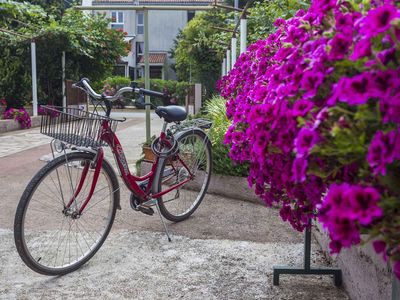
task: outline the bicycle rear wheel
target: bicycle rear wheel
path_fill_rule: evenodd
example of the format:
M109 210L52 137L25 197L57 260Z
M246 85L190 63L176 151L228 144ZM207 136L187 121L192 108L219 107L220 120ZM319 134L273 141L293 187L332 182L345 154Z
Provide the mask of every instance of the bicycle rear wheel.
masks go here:
M18 205L14 222L14 233L15 243L19 254L28 267L37 272L46 275L62 275L76 270L90 259L99 249L105 240L112 226L119 201L119 185L115 173L108 162L104 160L94 192L89 202L81 215L77 216L77 212L86 199L91 187L94 173L94 169L91 165L95 157L94 153L73 152L57 158L45 165L33 178L25 190ZM75 195L85 169L87 173L79 194ZM66 205L75 196L75 202L66 210Z
M155 176L152 192L154 194L168 190L174 185L178 184L190 178L190 173L194 175L192 179L180 187L169 192L158 198L158 202L161 214L167 219L174 222L182 221L188 218L198 207L206 194L210 179L212 167L211 144L205 133L202 130L197 129L187 131L180 135L177 139L179 149L177 157L169 158L163 161Z

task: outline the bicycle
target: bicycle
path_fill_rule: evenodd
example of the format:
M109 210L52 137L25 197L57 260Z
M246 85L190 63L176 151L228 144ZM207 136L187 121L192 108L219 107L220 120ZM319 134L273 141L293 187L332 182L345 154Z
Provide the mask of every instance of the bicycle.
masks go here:
M110 146L120 174L124 183L131 193L130 204L133 209L149 215L154 213L153 207L156 207L169 240L171 241L163 217L176 223L185 220L197 209L204 197L208 187L212 169L211 144L204 130L212 126L212 122L202 119L197 119L185 122L187 114L184 108L177 106L155 107L155 112L164 121L160 136L152 142L152 149L156 157L148 174L139 177L131 173L121 145L115 132L118 124L124 120L111 119L112 102L121 98L124 93L131 92L138 93L141 104L155 106L150 103L144 103L144 95L165 98L165 94L140 88L133 83L130 87L121 88L113 97L97 94L91 87L86 78L73 85L85 91L94 104L94 112L89 112L80 109L45 107L46 114L42 116L41 133L53 138L51 145L54 159L45 165L31 180L20 199L14 221L14 239L19 254L26 265L36 272L46 275L61 275L74 271L90 260L103 244L111 229L117 209L121 209L120 202L120 189L117 175L110 164L104 157L104 146ZM100 106L104 109L105 114L100 114ZM60 157L54 157L56 152L60 153Z

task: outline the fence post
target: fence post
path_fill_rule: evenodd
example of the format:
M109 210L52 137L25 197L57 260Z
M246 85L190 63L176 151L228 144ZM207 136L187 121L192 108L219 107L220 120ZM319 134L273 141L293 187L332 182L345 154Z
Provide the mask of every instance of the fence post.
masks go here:
M226 75L226 58L224 58L222 64L222 68L221 75L224 76Z
M234 36L231 41L231 49L232 53L231 51L232 61L231 68L233 69L234 66L236 62L237 56L237 40L236 36Z
M242 17L240 21L240 53L242 53L246 52L247 46L247 20L245 16Z
M231 69L231 52L229 48L226 52L226 66L227 64L226 72L228 73Z

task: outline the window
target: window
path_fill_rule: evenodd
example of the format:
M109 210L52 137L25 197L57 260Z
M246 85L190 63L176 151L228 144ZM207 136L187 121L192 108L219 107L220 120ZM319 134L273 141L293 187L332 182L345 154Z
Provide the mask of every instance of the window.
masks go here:
M162 67L160 66L150 66L150 78L155 79L161 79L162 77Z
M189 22L191 20L195 17L195 11L188 11L187 14L187 22Z
M141 58L144 54L144 42L136 42L136 63L140 63L139 62Z
M142 12L137 12L136 17L137 26L136 31L137 34L144 34L144 13Z
M123 12L111 12L111 28L114 29L119 29L123 30L124 24L124 19Z
M126 68L124 65L115 65L113 69L113 73L111 73L115 76L121 76L125 77L126 73L125 74Z

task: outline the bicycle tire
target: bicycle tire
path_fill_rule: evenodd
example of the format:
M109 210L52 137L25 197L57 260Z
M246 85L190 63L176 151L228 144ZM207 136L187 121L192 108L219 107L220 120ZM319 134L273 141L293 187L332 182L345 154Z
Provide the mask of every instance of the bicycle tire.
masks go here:
M14 238L17 250L24 263L34 271L44 275L63 275L74 271L90 260L103 244L111 229L115 216L120 197L118 179L113 169L107 161L103 160L98 180L92 197L82 214L79 218L74 219L71 213L65 214L65 199L73 199L69 195L73 195L80 180L79 174L84 168L84 164L90 164L95 158L95 153L79 152L72 152L54 159L39 170L29 183L20 199L15 216L14 225ZM83 203L90 189L94 167L89 167L81 192L75 197L76 201L75 209ZM64 172L71 183L75 179L75 187L71 184L68 192L67 183L61 184ZM101 222L101 231L97 231L92 228ZM103 190L105 195L104 199L98 200ZM67 251L69 256L68 263L64 261ZM71 261L71 245L73 255L75 250L75 255ZM104 208L106 216L100 211ZM66 230L68 230L68 236L66 239ZM64 250L61 264L61 255ZM105 188L99 188L104 184ZM69 244L67 249L67 239Z
M202 201L207 191L211 176L212 166L212 159L211 144L206 134L201 129L193 129L181 133L177 138L179 150L178 154L181 158L195 174L195 178L182 186L181 188L175 189L157 199L160 211L164 218L174 222L179 222L187 219L198 207ZM187 179L189 175L183 165L176 159L169 158L161 161L159 168L157 170L152 188L152 193L155 194L163 191L163 187L166 189L175 184ZM198 140L196 144L199 150L204 152L206 161L201 161L200 152L196 153L195 160L193 158L192 152L184 148L190 148L187 143L194 139ZM199 161L198 165L190 164L191 159L195 161ZM167 182L171 180L175 180L175 182ZM195 148L194 143L192 143L193 149ZM171 195L174 199L170 200ZM179 193L178 198L175 196ZM185 203L190 205L184 205Z

